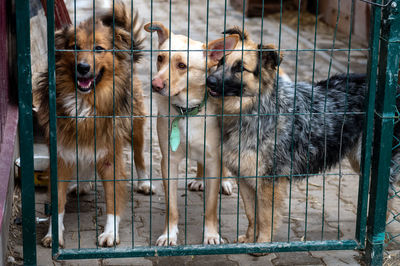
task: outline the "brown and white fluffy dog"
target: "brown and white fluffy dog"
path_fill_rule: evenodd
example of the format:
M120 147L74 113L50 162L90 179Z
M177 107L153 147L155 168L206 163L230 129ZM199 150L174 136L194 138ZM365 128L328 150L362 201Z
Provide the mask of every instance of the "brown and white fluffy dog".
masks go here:
M157 129L162 156L161 164L166 206L170 213L166 217L164 232L157 240L156 246L177 245L178 227L177 179L179 163L187 156L198 163L197 178L203 178L203 168L206 180L206 203L204 237L204 244L217 244L221 242L217 226L217 213L218 195L221 173L220 142L220 130L216 116L207 116L207 131L205 135L205 114L209 115L216 114L216 106L207 101L207 112L203 106L195 117L183 118L179 120L180 144L176 151L169 151L169 129L174 118L168 119L169 111L171 116L181 115L176 109L192 109L200 106L205 97L206 92L205 81L207 68L206 63L206 53L202 52L207 46L203 43L190 39L186 36L173 34L161 22L154 22L144 25L145 30L149 32L157 32L160 51L157 58L157 73L152 81L152 90L157 93L157 104L158 108ZM228 180L222 180L222 185L224 192L230 194L232 191L232 183ZM191 187L201 187L200 181L196 180L191 183ZM190 50L198 50L189 52L189 61L188 63L188 41ZM226 176L224 169L221 176ZM205 165L202 164L205 157ZM169 53L169 49L174 50Z
M143 150L144 139L143 132L145 110L143 100L141 85L135 74L135 70L131 71L131 60L136 64L142 55L137 52L130 54L129 49L137 50L141 48L142 40L137 29L141 27L136 14L133 18L133 35L131 35L131 18L123 4L119 3L115 5L115 15L113 19L113 11L97 15L94 23L91 17L76 27L76 38L74 27L70 25L55 33L55 49L77 49L77 53L64 51L56 52L56 102L57 116L62 117L57 119L57 135L58 181L58 218L59 245L63 246L64 216L67 190L70 182L61 182L76 180L76 168L78 163L80 178L93 177L94 168L102 180L105 192L107 220L104 231L98 238L98 244L102 246L112 246L119 243L118 227L125 204L125 199L127 195L125 165L123 155L123 147L132 143L134 152L134 160L139 178L146 178ZM34 100L38 105L38 121L45 131L47 139L49 138L49 127L48 76L46 71L41 76L37 87L34 92ZM51 246L52 240L51 222L49 231L42 241L43 246ZM112 48L126 51L116 51L113 57ZM115 41L113 46L113 36L115 36ZM134 115L133 119L128 117Z

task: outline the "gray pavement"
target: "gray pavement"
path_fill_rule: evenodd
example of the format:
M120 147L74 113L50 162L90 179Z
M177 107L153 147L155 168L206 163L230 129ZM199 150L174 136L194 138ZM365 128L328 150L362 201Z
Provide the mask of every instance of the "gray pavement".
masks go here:
M324 180L321 176L310 178L308 188L305 182L292 183L291 199L287 201L287 208L291 210L290 214L286 211L280 227L274 234L274 241L290 241L354 239L357 204L358 175L350 170L348 162L344 161L341 166L331 171ZM37 226L38 252L38 265L217 265L360 265L362 260L361 254L356 251L334 251L275 253L261 257L254 257L246 254L238 255L221 255L143 258L68 261L53 261L49 250L40 246L40 239L47 233L47 223L42 223ZM135 192L135 183L129 185L131 192L131 200L128 205L126 214L121 223L120 233L121 241L120 247L144 246L153 245L163 229L165 211L164 198L161 186L160 155L155 127L155 119L148 119L146 135L145 155L147 166L155 180L156 193L150 197ZM66 248L95 248L96 228L101 232L105 223L105 201L100 184L97 193L93 191L86 195L80 196L79 231L78 226L77 197L72 195L68 197L65 219L65 236ZM311 82L315 68L314 80L324 79L330 74L345 72L347 68L348 51L335 51L330 68L330 51L316 53L313 67L313 53L309 51L300 51L297 58L295 51L284 51L285 56L282 67L291 79ZM178 243L183 245L186 237L187 244L199 244L202 240L203 204L203 193L186 191L184 178L179 183L179 200L180 214ZM314 45L314 25L305 23L301 25L299 43L296 42L296 25L289 24L294 14L288 11L284 16L281 34L281 42L279 42L279 18L275 15L267 15L263 24L263 43L281 44L282 49L296 50L297 44L299 49L312 49ZM229 243L234 243L238 234L244 234L247 224L242 204L236 188L232 196L221 196L220 218L222 237ZM182 0L166 1L153 1L153 19L168 25L170 7L172 32L188 35L188 1ZM206 40L207 0L190 1L190 38L202 41ZM224 28L224 1L210 1L208 19L208 39L212 40L221 37L220 33ZM150 110L150 55L146 55L138 68L138 74L143 85L147 108ZM366 72L366 51L351 51L349 72ZM331 48L333 32L331 28L319 22L317 41L317 48ZM260 41L261 18L245 19L245 26L254 40ZM236 25L242 26L242 14L234 9L228 4L226 8L227 20L227 28ZM92 14L90 1L79 1L76 19L78 23ZM136 0L133 5L139 10L144 22L149 22L151 15L150 1L140 1ZM43 190L37 190L36 197L37 216L44 217L44 205L47 193ZM33 60L33 73L46 65L45 59L40 61L46 49L38 49L37 60ZM335 48L348 48L348 37L338 34ZM195 165L190 161L188 177L195 177ZM366 48L364 44L353 39L351 48ZM16 241L13 254L21 254L21 241ZM396 225L388 228L396 234L400 233L400 227ZM67 5L73 18L73 1L67 1ZM125 151L127 163L130 163L130 148ZM184 162L181 166L181 177L185 176ZM146 50L150 47L150 38L146 38ZM102 1L96 1L96 8L102 7ZM157 113L156 105L152 105L153 115ZM153 165L149 166L151 153ZM393 204L399 212L399 204ZM392 250L399 250L398 246L393 246ZM136 170L131 176L136 179ZM150 122L154 132L150 132ZM154 37L154 48L157 43Z

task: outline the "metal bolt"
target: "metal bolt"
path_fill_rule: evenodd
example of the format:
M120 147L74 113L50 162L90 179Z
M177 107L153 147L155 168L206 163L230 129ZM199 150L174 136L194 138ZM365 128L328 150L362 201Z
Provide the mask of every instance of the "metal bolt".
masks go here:
M396 8L397 7L397 3L396 2L392 2L391 5L392 8Z

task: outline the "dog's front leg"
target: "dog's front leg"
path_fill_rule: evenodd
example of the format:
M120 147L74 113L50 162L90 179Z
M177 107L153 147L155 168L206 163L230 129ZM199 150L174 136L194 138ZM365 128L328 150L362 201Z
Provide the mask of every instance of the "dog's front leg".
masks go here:
M126 177L124 170L125 166L122 159L121 152L116 152L116 156L115 160L116 164L115 169L114 168L112 157L101 160L98 164L98 171L103 180L110 180L108 181L103 181L103 186L105 191L106 207L107 219L104 231L98 238L98 242L100 246L106 246L110 247L120 243L119 232L119 225L122 213L125 206L126 196L127 193L125 181L112 181L117 180L125 179ZM115 176L113 175L115 170Z
M206 196L205 217L204 240L204 244L217 244L224 243L218 232L218 226L217 211L220 180L221 175L220 170L219 160L215 160L214 162L209 161L208 166L205 170L206 176Z
M274 230L276 231L281 223L282 211L284 208L284 200L286 197L287 191L287 187L288 183L286 178L279 178L273 184L272 180L260 180L261 185L259 187L257 194L257 223L258 233L257 242L261 243L264 242L270 242L272 239Z
M144 125L145 121L143 117L133 118L133 125L134 131L133 129L132 145L134 153L134 160L138 178L138 192L142 193L146 195L151 193L155 193L155 186L151 183L149 178L146 172L146 168L145 163L143 151L144 143Z
M238 186L239 191L244 204L245 212L248 219L248 227L245 235L240 235L238 238L238 242L241 243L249 243L254 242L255 236L258 233L254 231L255 229L255 189L248 183L252 181L251 179L245 179L240 177L238 181L239 185Z
M175 162L171 157L169 170L168 174L168 160L163 156L161 163L163 182L165 201L167 213L165 219L165 225L163 233L156 241L156 245L159 246L177 245L178 227L178 220L179 218L177 198L178 174L178 166L179 162Z
M63 235L64 229L63 220L65 211L65 207L67 191L69 183L70 182L66 182L71 179L72 175L72 168L67 166L63 160L59 158L58 163L58 177L59 181L57 186L58 192L58 232L59 244L62 248L64 245L64 240ZM52 222L50 216L49 223L49 227L48 232L45 237L41 241L43 246L48 247L52 247ZM49 199L51 190L49 185Z

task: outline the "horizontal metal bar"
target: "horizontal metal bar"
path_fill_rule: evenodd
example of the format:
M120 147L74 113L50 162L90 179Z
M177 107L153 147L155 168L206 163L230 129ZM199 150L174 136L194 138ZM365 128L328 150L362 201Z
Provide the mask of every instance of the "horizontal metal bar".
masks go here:
M232 51L236 51L238 50L228 49L224 50L216 49L212 50L202 49L174 49L169 50L167 49L155 49L151 50L145 49L140 50L120 49L111 49L107 50L101 50L101 52L146 52L150 53L159 52L184 52L191 51L189 52L220 51L226 51L224 52ZM369 48L350 48L352 49L344 48L340 48L332 49L323 48L319 49L297 49L299 50L293 49L280 49L280 51L300 51L315 52L321 51L337 52L360 51L369 51ZM90 52L99 53L99 51L91 49L82 50L64 49L57 49L56 52ZM274 51L278 51L278 49L245 49L242 51Z
M100 182L127 181L125 182L132 181L144 181L148 180L157 181L162 181L164 178L143 178L137 179L139 178L120 179L116 177L115 179L103 179L99 180L91 179L89 177L79 176L80 180L58 180L59 183L63 182L76 183ZM318 173L316 174L299 174L285 175L263 176L257 175L259 176L239 176L241 177L233 176L227 176L223 178L228 179L241 179L245 178L247 179L252 178L256 179L267 178L288 178L307 177L311 178L314 176L318 176L323 174ZM325 176L335 176L339 175L344 176L351 176L358 177L360 174L346 173L325 173ZM185 177L170 177L170 180L180 180ZM208 180L215 179L220 179L219 175L218 177L207 177L203 177ZM197 177L189 177L188 175L187 180L193 180L200 179Z
M122 248L77 249L61 249L54 259L60 260L77 259L112 258L141 257L164 256L202 255L229 254L263 253L303 251L339 250L350 250L359 249L360 247L359 243L354 240L344 240L340 241L336 240L328 240L326 241L310 241L304 242L300 241L290 242L258 243L235 244L213 245L192 245L169 247L160 247L156 246L148 247Z
M399 119L400 117L400 116L396 115L393 115L393 113L388 114L386 113L382 113L384 114L377 112L379 111L375 110L374 114L380 118L383 119L390 119L388 120Z
M385 4L380 4L373 2L365 0L358 0L374 6L380 7L383 8L381 7L386 7L394 0L390 0Z
M248 117L255 116L255 117L262 116L282 116L311 115L315 116L318 115L365 115L365 112L320 112L316 113L314 112L312 113L281 113L275 114L277 113L247 114L210 114L190 115L190 117L240 117L240 116L244 117ZM164 117L168 117L172 118L179 117L185 118L187 115L174 115L147 115L137 116L131 115L99 116L57 116L57 118L62 119L66 119L71 118L75 119L77 118L79 119L90 118L145 118L149 117L153 118Z

